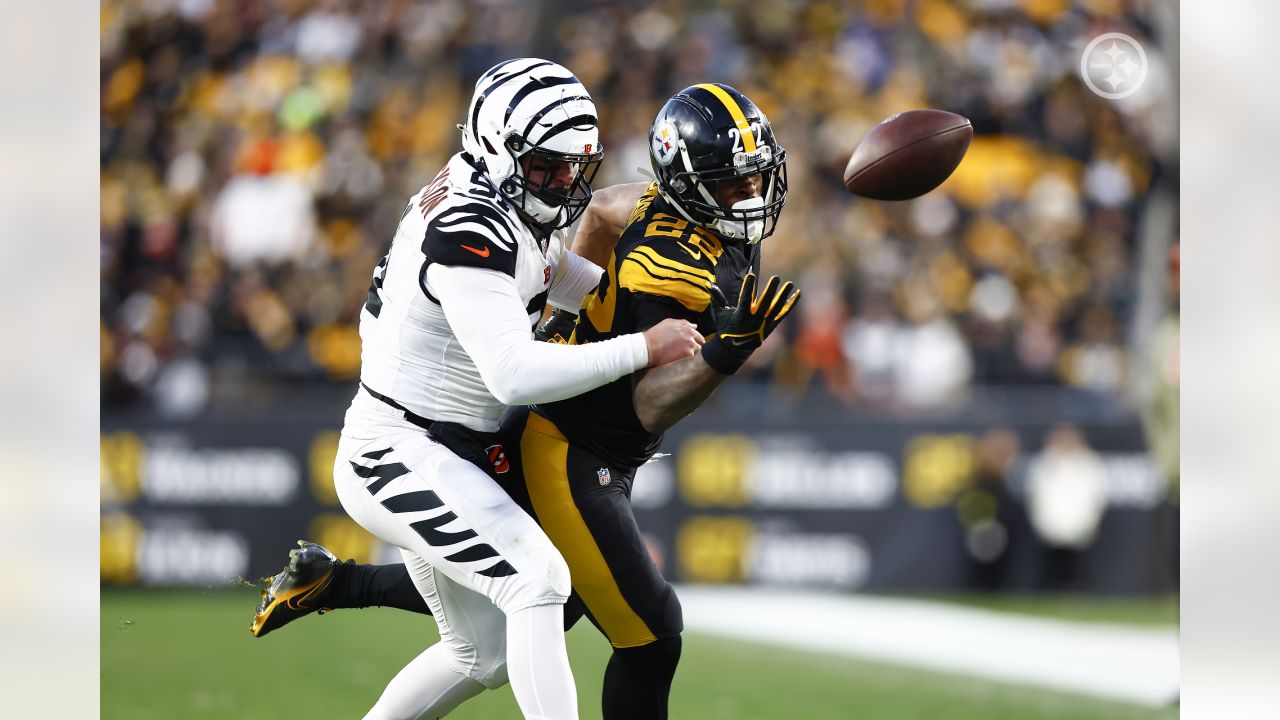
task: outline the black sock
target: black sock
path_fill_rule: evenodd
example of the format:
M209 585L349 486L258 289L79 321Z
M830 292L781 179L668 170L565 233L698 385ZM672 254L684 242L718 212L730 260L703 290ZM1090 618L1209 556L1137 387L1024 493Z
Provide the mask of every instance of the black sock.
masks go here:
M665 720L668 716L668 703L671 686L681 650L681 636L661 639L651 644L633 648L615 648L605 673L602 706L604 720Z
M431 615L431 611L413 583L404 564L372 565L344 563L334 566L334 576L323 604L328 608L363 608L373 606L389 607L422 614Z

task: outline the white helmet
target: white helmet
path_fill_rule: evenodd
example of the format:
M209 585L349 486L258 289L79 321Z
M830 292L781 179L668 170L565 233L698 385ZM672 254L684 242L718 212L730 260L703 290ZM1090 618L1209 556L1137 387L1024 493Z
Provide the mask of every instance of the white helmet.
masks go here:
M595 106L584 85L566 68L553 62L534 58L519 58L498 64L484 73L477 81L465 124L461 126L463 147L504 196L545 231L569 226L585 209L591 195L591 183L603 157ZM544 178L539 182L529 182L529 167L537 167ZM573 180L567 186L562 184L566 164ZM562 179L559 187L550 186L558 175Z

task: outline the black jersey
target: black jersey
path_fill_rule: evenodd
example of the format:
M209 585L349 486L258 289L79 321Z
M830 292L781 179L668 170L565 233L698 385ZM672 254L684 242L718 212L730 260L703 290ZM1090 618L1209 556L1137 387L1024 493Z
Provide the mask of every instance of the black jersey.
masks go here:
M714 282L730 303L736 303L743 276L758 263L756 246L747 247L686 221L660 195L654 182L641 197L610 258L599 288L585 298L571 342L581 344L643 331L668 318L685 319L695 324L701 333L708 336L716 331L709 287ZM569 441L616 465L635 468L647 461L657 449L663 435L647 432L637 416L633 402L634 375L630 375L567 400L537 405L534 410L554 421Z

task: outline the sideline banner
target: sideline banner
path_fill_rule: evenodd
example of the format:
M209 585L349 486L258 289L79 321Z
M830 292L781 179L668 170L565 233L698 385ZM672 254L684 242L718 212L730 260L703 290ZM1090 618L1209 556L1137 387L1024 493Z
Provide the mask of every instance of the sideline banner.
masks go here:
M1105 480L1105 508L1091 544L1079 551L1050 547L1040 540L1027 516L1027 478L1038 461L1049 427L1026 425L1006 430L979 422L850 424L847 417L823 412L772 420L707 407L666 435L662 456L640 470L632 499L652 553L673 582L763 584L871 591L1064 590L1109 593L1149 593L1176 588L1176 510L1165 501L1165 485L1145 449L1136 422L1080 427ZM334 494L331 476L338 426L321 422L114 421L104 418L101 440L101 581L109 585L210 586L277 573L296 539L321 542L343 558L396 563L399 557L345 516ZM995 431L1017 446L1001 477L992 478L986 445Z

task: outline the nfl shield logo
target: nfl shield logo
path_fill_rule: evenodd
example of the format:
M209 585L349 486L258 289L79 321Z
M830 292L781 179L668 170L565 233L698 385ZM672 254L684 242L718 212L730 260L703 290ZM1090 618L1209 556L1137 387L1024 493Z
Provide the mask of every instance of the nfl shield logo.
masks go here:
M602 467L597 470L598 481L601 486L608 485L611 481L611 477L609 469L606 467Z

